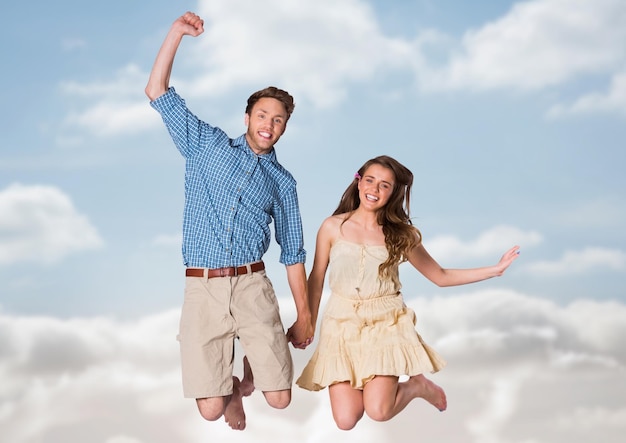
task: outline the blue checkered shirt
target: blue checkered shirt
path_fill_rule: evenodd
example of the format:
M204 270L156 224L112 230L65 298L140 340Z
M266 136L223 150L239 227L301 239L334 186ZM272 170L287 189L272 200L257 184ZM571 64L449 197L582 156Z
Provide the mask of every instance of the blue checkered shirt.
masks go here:
M185 266L215 268L243 265L261 260L271 241L271 234L269 226L273 219L276 239L281 248L280 262L286 265L305 262L306 253L303 247L303 233L296 189L296 182L290 173L278 163L274 149L269 154L257 155L249 148L244 135L232 140L223 131L200 120L187 109L185 102L171 87L165 94L151 102L151 106L159 112L176 146L186 160L182 252Z

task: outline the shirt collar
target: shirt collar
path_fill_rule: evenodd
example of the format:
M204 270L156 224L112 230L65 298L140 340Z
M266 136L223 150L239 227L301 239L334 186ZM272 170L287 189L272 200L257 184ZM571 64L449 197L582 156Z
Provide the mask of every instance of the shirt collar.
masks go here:
M274 147L269 153L259 155L255 154L249 146L245 137L245 134L244 134L233 140L233 146L239 147L246 152L259 158L265 160L269 161L276 164L277 160L276 153Z

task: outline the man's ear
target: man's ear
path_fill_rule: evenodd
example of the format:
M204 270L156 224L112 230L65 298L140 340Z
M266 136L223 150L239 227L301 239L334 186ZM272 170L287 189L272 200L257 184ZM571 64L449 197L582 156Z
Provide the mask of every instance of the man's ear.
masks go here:
M244 118L244 123L246 127L249 125L249 114L247 113L245 113Z

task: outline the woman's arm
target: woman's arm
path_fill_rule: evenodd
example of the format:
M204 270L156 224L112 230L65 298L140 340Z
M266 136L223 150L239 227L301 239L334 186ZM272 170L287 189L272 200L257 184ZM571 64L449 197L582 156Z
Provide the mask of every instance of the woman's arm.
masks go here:
M421 243L410 251L408 258L409 262L421 273L432 282L438 286L442 287L462 285L476 282L502 275L509 266L519 255L519 246L515 246L510 249L504 254L496 265L476 268L460 269L450 269L442 268L430 255Z
M321 297L323 289L325 277L329 262L330 250L336 233L338 229L336 217L328 217L322 224L317 235L313 266L308 279L308 289L309 303L312 319L312 324L314 328L316 327Z

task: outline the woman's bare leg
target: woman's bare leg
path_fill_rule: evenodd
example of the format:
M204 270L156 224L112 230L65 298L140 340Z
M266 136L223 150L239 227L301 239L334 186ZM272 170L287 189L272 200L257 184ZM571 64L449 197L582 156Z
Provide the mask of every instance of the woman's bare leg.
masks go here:
M363 395L363 391L352 388L349 382L341 382L329 386L329 392L331 407L334 419L339 429L344 430L349 430L353 428L362 417L364 412Z
M364 408L369 417L377 421L386 421L394 417L406 407L410 401L416 398L422 398L430 403L441 411L445 410L447 406L447 402L445 393L442 388L437 385L420 374L411 377L405 382L398 382L398 377L390 376L377 376L365 385L363 393L363 398Z

